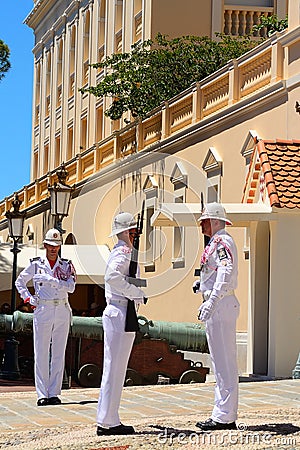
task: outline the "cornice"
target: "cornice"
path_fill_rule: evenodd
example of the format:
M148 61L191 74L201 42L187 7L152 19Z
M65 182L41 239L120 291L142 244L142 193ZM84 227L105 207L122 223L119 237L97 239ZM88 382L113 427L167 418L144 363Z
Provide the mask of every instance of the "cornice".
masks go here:
M44 17L51 9L55 7L57 0L40 0L34 7L33 9L25 19L24 23L34 30L40 24ZM73 11L79 8L81 0L73 0L67 8L65 13L68 15Z

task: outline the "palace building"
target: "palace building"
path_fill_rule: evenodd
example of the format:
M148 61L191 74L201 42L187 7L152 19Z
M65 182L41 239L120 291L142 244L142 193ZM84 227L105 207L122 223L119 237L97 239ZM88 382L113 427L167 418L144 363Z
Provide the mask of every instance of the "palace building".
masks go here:
M147 279L148 304L141 307L140 313L150 319L179 322L197 322L197 311L202 299L191 291L204 243L197 220L201 212L201 193L205 202L221 201L234 225L229 230L237 242L239 254L239 284L236 294L242 306L238 325L239 373L283 377L290 376L297 360L300 340L298 287L297 278L300 267L300 243L298 232L300 225L300 75L300 0L235 0L187 0L38 0L25 20L35 35L32 132L31 183L16 193L26 214L23 242L18 257L18 271L27 265L29 258L43 253L41 244L45 231L55 223L50 210L49 189L57 180L57 171L62 168L68 171L67 184L73 187L69 215L64 218L62 256L72 259L78 273L78 287L70 299L74 311L85 311L94 303L104 308L103 276L107 257L114 241L109 236L113 217L120 211L130 211L137 216L145 200L145 217L140 256L141 277ZM154 37L158 32L174 37L184 35L206 35L214 38L216 32L234 35L247 35L261 17L275 14L282 19L288 14L288 29L273 35L239 58L228 62L224 67L153 110L144 120L136 120L129 115L114 122L104 115L110 100L79 92L80 88L96 85L104 75L104 71L93 69L90 65L114 53L129 52L132 44ZM15 194L0 202L0 300L7 301L11 283L10 269L12 258L5 213L11 209Z

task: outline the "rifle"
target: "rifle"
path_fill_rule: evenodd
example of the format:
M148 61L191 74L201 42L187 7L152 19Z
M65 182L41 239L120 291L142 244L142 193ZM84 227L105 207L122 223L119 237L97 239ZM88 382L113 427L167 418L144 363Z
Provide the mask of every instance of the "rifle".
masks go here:
M195 269L194 273L194 277L195 276L199 277L201 273L202 267ZM201 192L201 213L203 212L204 208L204 201L203 192ZM208 243L210 239L208 236L204 236L204 249Z
M137 230L134 237L132 245L133 246L132 250L131 259L129 267L129 275L127 278L128 282L135 285L139 287L146 287L146 280L136 278L138 263L138 256L140 240L140 235L142 234L144 217L145 201L143 201L142 207L141 214L138 214L137 225ZM128 299L127 309L126 313L125 330L126 332L139 331L139 326L134 301ZM144 297L144 304L146 304L148 299Z

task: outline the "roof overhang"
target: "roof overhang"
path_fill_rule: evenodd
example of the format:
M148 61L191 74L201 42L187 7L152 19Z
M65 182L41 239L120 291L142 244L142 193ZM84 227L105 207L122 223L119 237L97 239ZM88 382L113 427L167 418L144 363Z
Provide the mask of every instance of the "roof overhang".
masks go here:
M110 251L106 245L61 245L61 257L71 260L75 268L77 275L77 284L104 284L104 275L107 261ZM12 266L13 262L13 255L11 251L12 245L8 244L0 244L0 291L11 289ZM20 251L17 257L17 274L29 264L30 259L39 256L45 256L45 250L34 246L26 245L19 245Z
M201 207L199 203L162 203L151 217L151 225L157 227L199 226L198 220L201 214ZM248 226L251 221L263 221L276 220L276 212L269 206L262 203L248 204L230 203L232 204L224 204L228 219L232 221L233 226L242 227Z

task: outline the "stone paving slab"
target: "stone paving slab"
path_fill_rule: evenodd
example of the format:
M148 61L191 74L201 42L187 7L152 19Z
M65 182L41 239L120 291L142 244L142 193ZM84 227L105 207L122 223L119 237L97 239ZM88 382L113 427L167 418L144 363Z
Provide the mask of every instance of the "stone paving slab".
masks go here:
M40 407L36 407L36 394L32 389L24 392L0 392L0 448L19 450L55 449L78 450L86 449L97 450L115 450L116 445L126 444L128 449L152 448L156 449L171 448L157 443L160 430L176 430L175 437L182 430L190 436L192 428L195 435L195 421L208 418L212 408L214 395L214 383L186 385L166 385L131 387L124 388L120 410L121 421L134 425L139 432L133 438L101 438L101 445L97 444L95 419L99 388L63 390L61 395L62 405ZM241 433L244 426L255 431L255 424L262 423L266 427L265 422L275 423L279 431L288 425L293 428L293 440L285 441L283 447L274 444L276 436L272 438L272 445L268 447L259 445L242 448L266 449L271 448L289 450L300 449L300 380L288 380L245 382L239 384L239 423ZM207 446L188 446L172 442L172 448L184 449L207 448ZM64 438L59 442L59 435L64 436L68 433L71 444L66 444ZM35 443L29 446L33 436L35 436ZM213 447L210 442L209 448L221 448L222 446ZM240 450L241 447L234 445L235 450ZM77 432L78 439L74 440Z
M99 391L99 388L77 389L63 390L61 395L62 405L40 407L36 406L36 392L0 393L0 432L10 429L29 429L33 426L59 426L65 424L95 423L96 410ZM120 411L120 415L130 421L138 416L144 418L151 417L179 415L194 413L198 411L210 411L213 403L214 393L214 383L206 384L129 387L124 387ZM239 408L253 409L258 410L273 407L287 407L300 408L300 380L288 380L239 383Z

